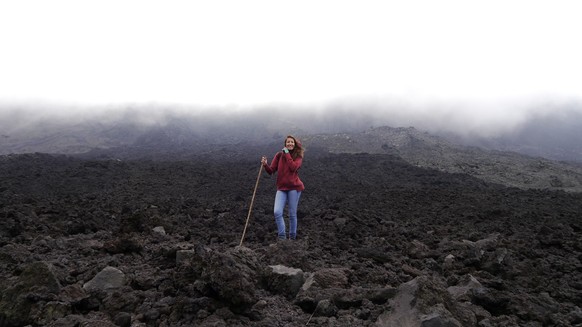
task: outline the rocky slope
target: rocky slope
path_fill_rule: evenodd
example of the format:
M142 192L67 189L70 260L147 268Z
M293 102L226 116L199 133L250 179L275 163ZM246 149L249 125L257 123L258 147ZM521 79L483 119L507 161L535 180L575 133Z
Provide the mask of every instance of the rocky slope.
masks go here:
M0 216L0 326L483 326L582 326L582 224L582 193L558 190L509 187L465 174L431 168L426 162L413 162L415 147L432 141L410 137L411 130L372 130L342 142L357 152L366 146L369 153L338 153L341 137L306 137L304 141L309 150L300 173L307 187L300 201L298 241L275 242L275 224L271 215L275 179L263 173L244 239L242 235L259 166L256 153L275 153L280 144L254 147L237 146L212 150L193 147L194 152L156 152L165 156L156 159L151 152L141 152L141 159L107 157L121 152L99 154L99 158L36 154L0 156ZM436 156L446 163L448 148L444 145L429 152ZM378 132L391 135L379 144ZM131 156L140 157L136 148Z
M414 166L432 168L451 173L465 173L486 181L521 188L538 188L581 192L582 188L582 164L573 162L559 162L543 158L461 145L440 137L411 128L376 127L360 132L333 133L317 134L295 127L296 120L287 121L265 118L266 112L236 115L217 112L215 116L201 116L180 114L170 111L151 117L144 111L134 110L121 111L116 117L81 120L41 120L26 124L22 122L12 127L5 122L0 123L3 130L0 140L0 154L41 152L80 155L89 158L100 156L104 158L160 160L167 156L188 159L196 155L213 158L219 156L226 159L243 156L249 159L268 153L283 137L279 131L284 130L302 137L313 153L366 153L391 154L399 156ZM578 149L576 140L577 134L574 123L551 144L539 139L550 140L549 136L531 137L534 130L543 130L540 119L534 121L514 140L511 147L499 143L498 148L514 148L517 141L530 148L537 142L547 148L560 149L560 144L569 146L575 153ZM349 125L340 118L326 119L313 114L303 123L308 130L335 129ZM552 128L557 129L564 121L554 119ZM357 121L353 124L358 126L364 123Z
M487 181L513 187L562 190L577 192L582 192L582 165L574 163L559 162L539 157L531 157L512 152L503 152L459 145L447 141L443 138L419 131L413 128L400 128L383 127L371 129L360 133L328 134L312 135L305 137L305 142L310 146L323 149L332 153L370 153L379 154L383 153L396 155L402 158L414 166L430 168L451 173L463 173Z

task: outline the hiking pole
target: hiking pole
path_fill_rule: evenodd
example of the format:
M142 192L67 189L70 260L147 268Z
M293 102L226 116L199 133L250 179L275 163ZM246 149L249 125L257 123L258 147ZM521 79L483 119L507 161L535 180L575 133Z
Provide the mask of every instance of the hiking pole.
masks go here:
M245 225L241 239L239 246L242 246L244 237L245 235L248 224L252 209L257 189L263 166L262 163L261 164L258 175L253 193L252 198L250 205L249 210L246 221Z
M314 310L306 324L306 326L307 326L313 317L318 308L318 307L320 303L319 300L318 302L315 309Z

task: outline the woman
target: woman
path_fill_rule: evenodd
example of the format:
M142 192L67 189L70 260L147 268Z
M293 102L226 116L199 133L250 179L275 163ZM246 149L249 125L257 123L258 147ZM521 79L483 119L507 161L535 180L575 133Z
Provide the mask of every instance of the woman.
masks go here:
M297 226L297 208L301 194L304 189L304 184L297 175L302 163L304 151L300 143L295 137L288 135L285 140L285 145L283 149L275 155L270 165L268 165L266 157L262 156L261 163L269 175L278 172L276 181L277 189L274 206L274 215L278 230L278 239L286 239L286 228L283 216L284 208L287 203L289 211L289 238L295 241Z

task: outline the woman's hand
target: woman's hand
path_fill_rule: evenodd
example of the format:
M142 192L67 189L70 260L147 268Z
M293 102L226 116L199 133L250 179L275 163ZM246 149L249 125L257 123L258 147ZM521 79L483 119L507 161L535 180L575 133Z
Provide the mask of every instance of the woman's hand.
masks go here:
M261 164L266 165L267 165L267 159L264 155L261 159Z

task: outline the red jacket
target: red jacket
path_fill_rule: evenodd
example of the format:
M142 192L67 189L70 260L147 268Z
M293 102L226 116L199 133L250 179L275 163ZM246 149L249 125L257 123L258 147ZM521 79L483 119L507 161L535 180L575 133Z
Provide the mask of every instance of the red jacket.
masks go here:
M264 167L266 172L270 175L278 171L277 178L277 190L286 191L291 190L304 191L304 184L299 178L298 171L302 163L302 157L297 157L294 161L290 153L278 152L273 159L270 166L265 164Z

